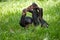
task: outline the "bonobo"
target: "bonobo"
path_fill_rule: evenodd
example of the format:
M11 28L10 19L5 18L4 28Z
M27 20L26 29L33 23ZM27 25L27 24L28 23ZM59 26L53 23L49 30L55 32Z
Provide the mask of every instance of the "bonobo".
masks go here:
M28 7L27 8L23 9L23 11L22 11L22 18L21 18L22 20L21 21L24 21L22 22L25 25L25 20L23 20L26 17L26 14L28 12L32 13L32 19L33 19L33 22L35 26L38 25L39 23L41 23L41 27L44 26L44 25L47 26L48 25L47 22L45 20L43 20L43 9L38 7L38 5L36 3L32 3L33 4ZM23 18L23 19L22 18ZM31 20L31 19L30 20Z

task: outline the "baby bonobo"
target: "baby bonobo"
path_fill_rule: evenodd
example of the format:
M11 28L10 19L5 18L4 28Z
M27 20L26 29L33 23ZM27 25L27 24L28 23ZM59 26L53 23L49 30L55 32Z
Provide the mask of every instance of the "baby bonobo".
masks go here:
M47 28L48 24L43 18L43 8L37 7L39 6L35 3L31 3L33 4L27 7L28 8L23 9L22 14L21 20L20 23L21 26L23 26L27 27L25 26L32 23L36 26L40 24L41 24L41 27L46 26ZM26 17L27 12L33 13L32 14L32 18L28 17ZM29 22L29 20L30 20L30 21Z

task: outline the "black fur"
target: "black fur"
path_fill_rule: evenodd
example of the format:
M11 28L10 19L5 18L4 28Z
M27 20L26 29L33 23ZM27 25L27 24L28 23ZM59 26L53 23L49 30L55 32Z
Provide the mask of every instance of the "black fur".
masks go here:
M33 18L33 22L35 26L39 25L38 14L38 13L36 9L33 9L32 18Z
M20 23L19 23L22 27L26 27L28 24L32 24L33 21L31 17L21 17Z
M32 18L33 16L33 22L35 26L39 25L41 22L41 28L43 26L48 27L48 24L43 18L42 21L38 19L39 15L37 9L33 9L33 13Z

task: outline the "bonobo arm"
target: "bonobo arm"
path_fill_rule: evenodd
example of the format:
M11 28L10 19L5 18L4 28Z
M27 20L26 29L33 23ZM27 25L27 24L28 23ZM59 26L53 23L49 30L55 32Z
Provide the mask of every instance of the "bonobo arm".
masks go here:
M28 8L23 9L23 11L22 15L25 16L26 16L26 12L31 12L32 14L33 10L34 9L38 8L40 10L38 6L36 5L38 4L32 3L33 4L27 7Z
M26 12L30 12L33 11L33 5L30 5L30 6L24 9L23 8L22 15L23 16L25 17L26 16Z
M20 24L24 24L25 26L25 19L24 21L26 14L26 9L23 9L21 19Z
M25 25L25 19L24 21L26 14L26 12L32 11L30 10L32 9L31 6L28 7L22 10L22 12L21 23L23 22Z
M43 20L43 9L42 8L38 8L38 13L40 21L42 18Z

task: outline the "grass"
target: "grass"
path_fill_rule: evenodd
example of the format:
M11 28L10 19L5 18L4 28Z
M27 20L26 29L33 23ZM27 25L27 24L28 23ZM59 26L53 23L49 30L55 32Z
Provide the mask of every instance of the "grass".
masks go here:
M60 1L59 0L57 1L51 1L53 0L49 1L51 0L47 1L41 1L37 0L39 1L35 0L31 1L30 0L26 2L22 1L22 2L17 1L7 2L1 2L0 5L0 40L60 40ZM40 27L40 25L36 27L33 26L35 25L29 25L29 28L26 30L19 25L19 21L21 17L22 12L22 8L23 9L29 6L29 4L30 6L32 2L36 2L40 8L41 7L42 7L44 12L43 11L44 15L43 18L49 23L49 27L47 28ZM27 16L31 16L31 14L29 13L27 13Z

